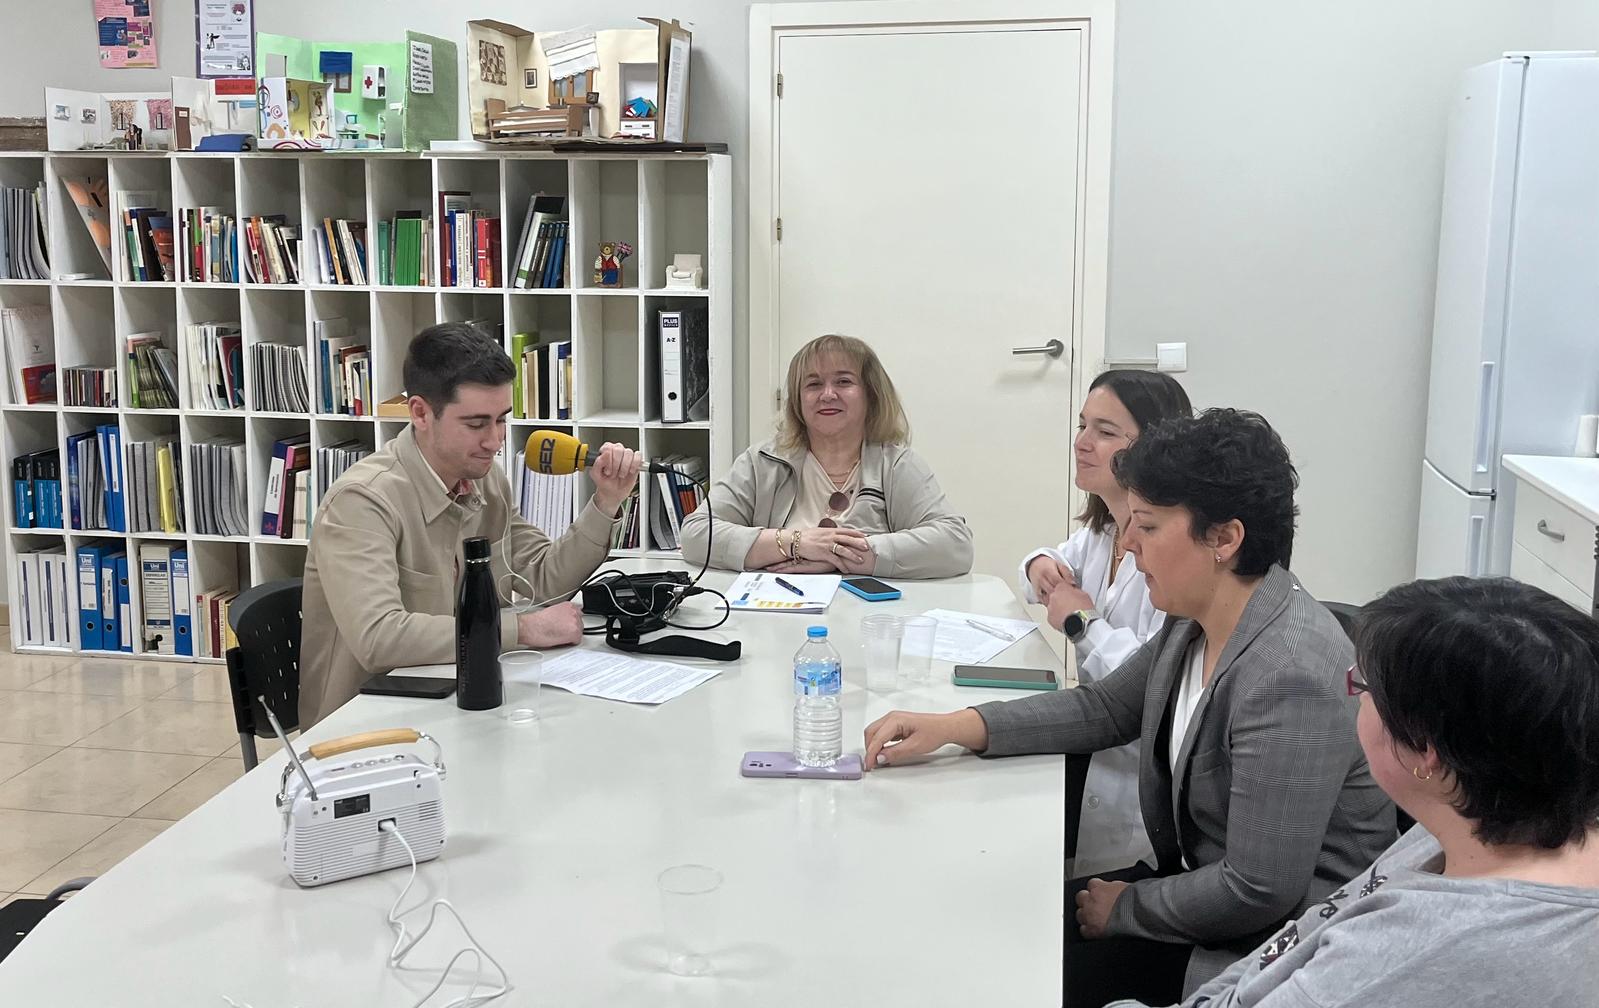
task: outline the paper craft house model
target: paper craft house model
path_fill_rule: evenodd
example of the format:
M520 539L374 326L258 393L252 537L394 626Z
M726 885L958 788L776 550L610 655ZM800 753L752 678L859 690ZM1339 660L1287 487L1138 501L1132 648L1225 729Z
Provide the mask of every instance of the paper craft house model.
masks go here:
M641 17L651 28L536 33L504 22L488 20L469 21L467 37L468 100L473 137L480 140L505 142L552 137L613 137L680 142L684 139L691 33L677 22Z

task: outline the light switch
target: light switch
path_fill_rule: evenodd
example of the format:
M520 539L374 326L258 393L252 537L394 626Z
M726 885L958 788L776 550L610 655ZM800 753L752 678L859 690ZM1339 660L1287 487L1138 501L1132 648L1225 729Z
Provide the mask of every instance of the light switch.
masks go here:
M1157 370L1161 372L1185 372L1187 368L1187 342L1157 343Z

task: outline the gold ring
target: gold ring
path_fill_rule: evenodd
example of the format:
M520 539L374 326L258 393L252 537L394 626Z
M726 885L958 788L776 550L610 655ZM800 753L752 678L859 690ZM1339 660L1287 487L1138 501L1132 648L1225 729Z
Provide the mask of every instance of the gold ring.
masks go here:
M838 555L839 549L839 545L836 541L832 546L831 552L834 556Z

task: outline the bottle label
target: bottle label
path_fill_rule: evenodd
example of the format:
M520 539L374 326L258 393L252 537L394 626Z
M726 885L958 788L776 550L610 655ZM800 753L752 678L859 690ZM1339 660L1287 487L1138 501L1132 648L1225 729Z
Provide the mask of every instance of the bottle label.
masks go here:
M837 662L809 662L795 664L795 692L810 695L834 695L841 692L841 665Z

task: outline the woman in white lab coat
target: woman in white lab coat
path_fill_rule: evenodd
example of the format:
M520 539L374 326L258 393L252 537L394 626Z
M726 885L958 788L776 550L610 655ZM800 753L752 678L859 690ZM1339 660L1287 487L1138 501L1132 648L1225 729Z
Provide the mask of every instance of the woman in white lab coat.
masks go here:
M1096 377L1084 402L1074 442L1077 487L1090 494L1080 529L1064 542L1030 552L1019 565L1019 586L1028 602L1047 605L1049 624L1064 631L1075 647L1079 680L1094 681L1113 671L1161 628L1165 614L1154 608L1135 558L1122 550L1119 533L1128 521L1127 495L1113 476L1111 460L1151 425L1169 417L1191 415L1192 409L1184 389L1165 373L1113 369ZM1139 742L1093 755L1084 792L1073 874L1082 875L1124 867L1153 854L1140 813L1138 786Z

